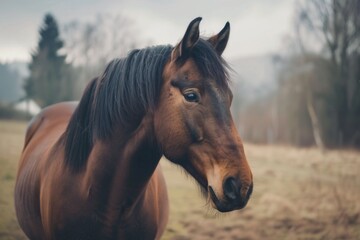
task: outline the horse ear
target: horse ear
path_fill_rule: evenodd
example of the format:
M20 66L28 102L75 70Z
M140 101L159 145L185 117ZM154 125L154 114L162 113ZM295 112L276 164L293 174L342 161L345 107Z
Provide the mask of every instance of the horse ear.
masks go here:
M220 57L221 55L225 49L229 38L230 32L230 26L229 22L227 22L224 27L218 34L213 36L208 39L209 40L207 41L211 43L218 54Z
M176 60L180 58L186 57L190 52L199 39L199 26L200 22L203 18L199 17L191 21L186 31L184 36L180 42L174 49L172 53L172 60Z

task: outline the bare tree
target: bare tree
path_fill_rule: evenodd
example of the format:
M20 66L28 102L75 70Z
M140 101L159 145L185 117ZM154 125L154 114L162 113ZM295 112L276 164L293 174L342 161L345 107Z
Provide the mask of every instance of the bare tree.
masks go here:
M131 49L133 49L139 45L139 41L136 37L135 30L135 26L132 20L120 14L116 15L103 14L97 16L93 22L81 22L77 20L70 22L63 27L63 35L66 43L64 50L67 55L67 60L73 63L77 68L78 77L77 96L80 96L85 85L93 78L99 75L107 63L114 58L124 57Z
M354 105L354 100L355 92L359 90L359 83L355 83L350 77L349 61L352 53L360 54L360 1L356 0L306 0L298 2L297 15L295 27L299 41L299 45L303 54L316 49L311 49L311 45L316 45L321 46L320 53L329 57L336 71L336 81L333 87L337 89L336 102L338 125L338 145L347 144L352 139L353 129L349 128L349 122L354 121L349 117L354 109L358 107ZM313 111L311 115L316 116L316 111ZM309 106L312 105L310 98Z
M82 23L78 21L72 21L64 26L64 38L67 43L65 50L68 54L68 58L76 65L89 65L98 64L99 62L107 62L116 57L123 57L131 49L135 48L139 42L136 37L134 24L131 19L119 14L117 15L110 15L98 15L94 22Z

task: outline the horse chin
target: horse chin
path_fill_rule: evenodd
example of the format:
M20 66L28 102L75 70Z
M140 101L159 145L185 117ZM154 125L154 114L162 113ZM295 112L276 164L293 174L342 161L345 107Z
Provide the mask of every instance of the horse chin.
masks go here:
M200 192L203 198L206 199L207 199L208 195L208 191L207 188L198 182L197 181L199 188Z
M197 184L201 194L206 200L208 196L208 191L207 184L203 184L206 182L203 180L198 178L201 178L197 176L196 177L192 174L186 170L186 173L191 175L194 179Z
M199 187L199 189L201 193L204 198L207 198L208 195L207 180L202 177L201 176L195 169L191 164L180 164L183 168L185 171L185 173L190 175L196 182ZM182 161L182 163L186 162L187 161Z

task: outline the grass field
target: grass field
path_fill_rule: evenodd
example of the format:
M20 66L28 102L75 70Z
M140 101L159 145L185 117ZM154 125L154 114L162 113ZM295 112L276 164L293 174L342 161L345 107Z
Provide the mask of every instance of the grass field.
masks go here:
M247 207L243 210L226 214L219 214L209 208L201 197L197 187L193 180L185 176L182 170L163 159L161 163L166 176L168 186L171 208L169 223L163 239L295 239L360 239L360 152L352 151L328 151L323 153L315 149L301 149L279 146L261 146L245 144L245 150L254 175L254 193ZM6 121L0 121L0 239L26 239L19 228L16 220L13 202L13 191L18 160L23 145L26 123Z

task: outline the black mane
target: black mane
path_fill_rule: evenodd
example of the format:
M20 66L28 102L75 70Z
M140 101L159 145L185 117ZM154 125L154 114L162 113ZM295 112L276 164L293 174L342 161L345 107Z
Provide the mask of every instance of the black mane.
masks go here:
M121 126L125 129L131 129L137 126L146 112L152 109L156 106L160 93L162 82L162 75L165 64L169 60L173 47L166 45L146 48L132 51L126 58L119 59L115 59L109 63L101 77L92 80L86 88L77 108L74 113L62 138L65 145L65 162L74 170L79 170L85 165L86 161L96 139L106 139L110 137L114 129L114 125ZM215 51L207 41L200 39L193 49L191 55L198 67L201 73L205 77L209 77L217 81L220 86L227 86L228 76L225 62Z

